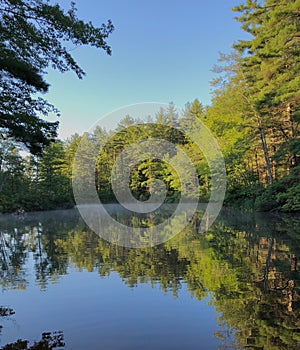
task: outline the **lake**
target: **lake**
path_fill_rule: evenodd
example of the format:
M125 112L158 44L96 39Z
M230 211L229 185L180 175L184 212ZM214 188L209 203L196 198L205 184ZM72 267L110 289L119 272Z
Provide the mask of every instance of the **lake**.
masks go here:
M0 320L0 349L60 349L83 350L188 349L300 349L300 216L242 213L235 210L223 209L219 217L206 233L199 234L197 228L197 214L181 233L162 244L153 247L139 248L128 248L109 243L91 231L75 210L29 213L24 216L0 215L0 275L1 279Z

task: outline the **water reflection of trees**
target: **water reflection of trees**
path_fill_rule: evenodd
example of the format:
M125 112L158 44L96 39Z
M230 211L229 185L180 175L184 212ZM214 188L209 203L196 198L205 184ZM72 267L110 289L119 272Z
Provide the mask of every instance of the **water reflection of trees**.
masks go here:
M300 219L287 217L273 217L268 218L240 215L224 212L222 218L204 235L198 235L195 229L198 220L193 221L182 233L166 243L152 248L134 249L126 248L111 244L101 239L88 229L75 215L63 220L57 217L42 221L39 225L32 223L16 229L12 226L1 232L9 242L13 239L15 247L11 248L16 256L10 260L11 270L6 270L6 288L13 288L15 280L21 280L26 288L26 277L23 272L27 254L32 253L35 264L35 275L42 288L46 288L49 280L56 280L72 266L80 270L97 271L101 277L116 271L128 286L133 287L140 283L159 284L164 292L171 291L175 297L184 282L190 293L199 300L210 294L212 303L221 314L219 321L225 331L215 335L223 339L225 348L232 337L227 335L229 330L234 333L239 344L233 348L245 347L255 349L295 349L300 343L300 302L299 279L300 236L298 230ZM1 242L1 251L4 249Z
M20 339L13 343L8 344L2 347L1 350L51 350L56 348L60 348L61 349L65 346L63 333L61 332L57 332L49 333L51 332L47 332L43 333L40 341L36 342L33 343L35 344L29 345L29 340L22 340Z
M26 288L26 280L25 273L23 269L25 262L27 254L26 246L23 240L20 240L20 236L23 233L17 228L13 228L12 230L8 231L2 229L0 233L0 283L3 287L8 286L10 289L11 287L18 288Z
M213 303L222 314L222 320L227 322L232 327L238 330L237 337L242 345L249 348L272 349L296 349L300 341L300 323L299 318L300 314L299 265L297 258L300 254L299 233L297 238L297 226L292 225L288 231L288 218L270 219L257 217L253 222L238 223L239 230L230 227L227 222L215 226L207 236L219 260L230 264L232 275L236 276L237 286L236 293L232 295L220 289L214 293L214 299ZM285 233L277 229L285 224Z
M64 339L64 335L62 331L56 332L45 332L43 333L40 341L36 342L35 341L33 345L29 345L29 341L25 340L19 339L15 342L4 345L0 350L51 350L57 348L61 349L65 346ZM12 308L0 306L0 318L7 318L15 314L15 312ZM3 327L4 326L0 325L0 333Z

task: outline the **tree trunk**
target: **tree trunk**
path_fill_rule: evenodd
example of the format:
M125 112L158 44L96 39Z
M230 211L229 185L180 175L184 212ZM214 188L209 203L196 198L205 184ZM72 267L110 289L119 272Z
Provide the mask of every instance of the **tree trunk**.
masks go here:
M290 133L289 131L290 140L297 138L297 131L294 127L293 121L291 119L291 105L289 102L286 107L287 121L289 125ZM291 157L290 166L291 168L297 166L298 164L298 159L297 154L293 153Z
M262 149L263 149L266 166L269 182L272 183L273 181L273 177L271 168L271 164L268 151L267 144L264 131L262 126L261 121L259 116L257 116L258 126L261 140L262 144Z

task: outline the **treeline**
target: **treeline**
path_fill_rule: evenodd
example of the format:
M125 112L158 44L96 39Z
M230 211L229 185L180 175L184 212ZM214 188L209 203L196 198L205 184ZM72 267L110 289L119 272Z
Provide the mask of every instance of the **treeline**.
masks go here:
M50 145L41 156L30 156L22 158L13 142L1 142L0 159L1 194L0 199L0 211L11 211L21 207L27 210L46 209L72 206L74 202L72 194L71 178L74 155L81 139L86 146L87 152L96 147L102 148L95 158L96 167L95 185L102 200L108 202L115 200L111 187L110 174L115 161L125 147L144 138L163 138L180 147L190 156L198 172L199 190L197 194L202 200L208 200L210 191L210 175L208 166L202 153L185 134L177 131L173 126L184 124L185 128L189 126L189 116L195 116L205 123L217 138L225 158L227 174L227 192L225 202L228 205L263 211L276 210L291 212L300 211L300 41L300 2L291 0L275 2L268 0L261 2L249 0L233 9L237 13L243 29L249 34L249 40L239 41L234 45L232 54L220 56L220 65L213 67L218 77L212 82L213 94L212 105L204 108L198 100L187 104L182 115L178 115L173 105L153 116L153 123L138 127L132 116L124 116L114 136L107 131L98 128L92 134L74 135L66 142L58 141ZM168 160L172 159L184 166L183 161L177 153L167 151L165 160L150 159L137 165L131 175L130 186L134 196L141 200L145 200L151 195L153 178L157 178L165 182L167 190L166 202L177 201L182 190L180 180L168 164ZM77 172L83 180L86 175L86 168L77 166Z
M66 141L58 140L47 147L41 155L30 155L22 156L14 141L2 142L0 152L0 175L1 181L0 212L16 211L21 208L27 211L66 208L73 207L75 203L72 188L72 173L85 186L88 172L94 171L95 187L102 202L107 203L117 202L111 184L111 175L117 159L127 147L142 140L158 138L166 140L180 148L192 161L198 175L194 180L199 184L197 193L191 193L202 201L208 201L210 194L210 171L206 160L202 152L187 135L173 127L175 126L193 129L193 125L189 125L190 116L196 117L208 125L217 137L225 158L227 174L227 189L225 205L265 211L274 209L290 212L300 210L299 178L299 165L289 162L289 153L285 154L284 161L276 161L277 153L270 157L272 180L271 183L265 163L265 155L255 128L245 125L251 122L242 114L231 112L227 115L218 113L218 105L226 94L224 90L224 96L216 96L212 107L204 108L198 100L187 104L182 115L178 114L172 104L165 110L161 109L157 115L145 123L126 115L113 133L97 127L93 133L75 134ZM180 154L172 149L164 149L164 159L148 159L135 165L130 175L129 186L134 197L142 201L147 200L152 192L153 179L160 179L165 183L167 192L165 202L177 202L181 195L183 185L176 171L169 165L170 161L185 169L186 165ZM80 144L80 156L74 167L74 158ZM117 176L125 177L121 170ZM130 161L136 163L134 156ZM271 155L271 148L267 149ZM193 175L186 173L186 177ZM94 169L89 165L94 164Z
M72 207L74 203L72 188L72 176L80 180L81 186L86 186L88 173L92 171L94 176L95 187L102 202L117 202L111 184L111 176L116 159L126 147L142 140L159 138L179 147L191 158L198 174L197 178L190 177L195 182L200 184L198 193L190 193L207 201L210 192L209 175L205 158L191 140L182 132L173 126L186 127L192 114L204 120L204 108L197 100L192 104L187 104L183 115L179 115L172 104L165 110L161 109L154 118L149 117L146 124L127 115L121 120L115 131L107 131L98 127L91 133L85 133L80 137L77 133L64 142L58 140L45 149L42 155L38 156L28 155L23 158L13 142L6 142L1 144L0 155L0 173L2 186L1 190L0 205L0 211L12 211L22 208L26 210L40 210ZM178 175L168 163L170 159L184 170L186 162L174 148L163 149L164 159L147 159L136 164L130 174L129 185L134 197L140 200L147 200L151 194L154 179L161 179L166 185L166 197L165 202L176 202L180 197L183 185ZM76 152L81 154L74 164ZM125 177L121 170L116 176ZM134 163L135 158L129 160ZM190 184L184 184L187 188ZM189 177L186 172L185 177Z

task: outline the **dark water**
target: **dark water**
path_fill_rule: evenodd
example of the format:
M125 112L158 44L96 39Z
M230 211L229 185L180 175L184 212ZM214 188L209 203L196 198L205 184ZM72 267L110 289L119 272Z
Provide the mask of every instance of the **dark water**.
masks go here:
M197 234L197 219L191 221L184 231L166 243L152 248L130 249L111 244L101 239L87 228L75 210L28 214L23 218L17 218L11 215L0 215L0 270L1 286L0 307L0 349L69 349L73 350L164 349L299 349L300 343L300 218L293 216L254 215L225 210L206 234Z

